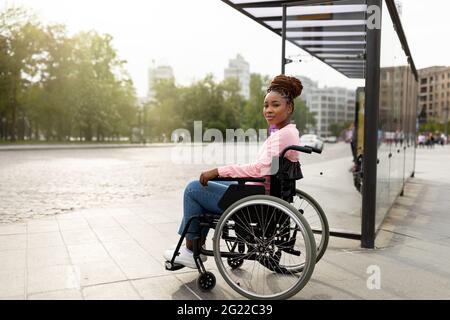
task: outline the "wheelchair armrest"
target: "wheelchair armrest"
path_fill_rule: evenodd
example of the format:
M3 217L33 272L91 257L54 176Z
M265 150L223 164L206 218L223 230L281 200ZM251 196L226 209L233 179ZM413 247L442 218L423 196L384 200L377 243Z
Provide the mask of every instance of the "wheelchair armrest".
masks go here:
M265 182L265 178L261 178L245 177L238 178L230 177L219 177L209 180L212 181L234 181L238 182L239 185L243 185L247 182Z
M311 148L312 152L320 154L322 153L322 149L320 149L313 147L308 147Z
M320 149L309 146L304 146L291 145L293 146L286 147L282 152L280 158L284 158L285 154L290 150L294 150L300 152L311 154L313 152L320 154L322 153L322 150Z

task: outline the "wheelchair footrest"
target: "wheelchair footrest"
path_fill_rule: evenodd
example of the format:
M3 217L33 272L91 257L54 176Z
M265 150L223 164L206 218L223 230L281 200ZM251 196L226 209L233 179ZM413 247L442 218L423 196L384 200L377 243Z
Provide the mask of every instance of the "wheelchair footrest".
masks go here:
M181 269L185 267L186 266L174 263L169 262L171 261L166 261L165 264L165 269L169 271L176 271Z

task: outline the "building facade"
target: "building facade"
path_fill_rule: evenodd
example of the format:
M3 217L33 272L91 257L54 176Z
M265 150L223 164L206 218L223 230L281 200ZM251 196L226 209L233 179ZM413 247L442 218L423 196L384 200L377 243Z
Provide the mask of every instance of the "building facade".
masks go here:
M250 67L248 62L239 54L238 54L235 59L230 59L228 67L224 71L224 79L231 78L237 78L239 82L241 90L240 91L241 95L247 99L249 99L250 95Z
M416 123L410 119L417 117L417 82L413 74L408 66L398 66L394 67L388 67L380 68L380 87L379 110L379 124L385 132L394 132L399 130L409 132L414 132L414 128L408 127Z
M301 80L304 87L301 97L305 102L310 112L314 115L317 122L315 127L312 131L322 137L326 137L332 135L330 128L331 124L342 124L354 121L355 112L356 94L355 90L351 90L340 87L326 87L320 88L316 82L306 77L297 77Z
M449 113L448 109L450 105L450 67L440 66L431 67L419 70L419 105L422 117L424 116L426 120L431 120L444 123L446 119L448 120Z
M158 66L156 67L154 66L149 68L148 73L148 83L147 100L149 101L153 100L155 96L154 87L155 82L159 80L170 79L174 79L174 75L172 67L168 66Z

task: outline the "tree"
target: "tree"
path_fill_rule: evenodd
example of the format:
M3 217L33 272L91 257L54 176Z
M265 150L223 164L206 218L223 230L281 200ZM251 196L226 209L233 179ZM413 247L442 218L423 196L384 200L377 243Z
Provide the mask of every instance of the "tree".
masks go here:
M67 35L66 28L62 25L41 25L35 16L23 9L11 8L0 12L0 136L5 140L7 136L12 140L30 138L39 139L42 133L46 140L68 140L75 135L88 141L96 137L97 141L103 141L105 137L130 136L132 127L136 125L137 102L132 82L125 68L126 61L120 60L112 44L112 37L108 35L101 35L93 31L80 33L72 37Z
M150 126L150 134L155 138L159 140L163 135L170 138L170 134L173 130L182 126L183 114L179 114L182 110L181 106L182 104L181 97L183 89L177 88L173 79L162 79L154 82L155 98L144 107L149 112L145 112L147 117L144 121Z
M104 140L105 136L131 135L131 127L135 121L137 111L135 95L131 80L123 67L126 62L118 59L116 51L112 46L112 37L108 35L100 35L92 31L78 34L74 37L75 44L74 59L75 63L74 86L78 94L78 103L76 115L78 129L86 140L90 141L95 136L100 141ZM128 126L127 133L124 126Z
M428 120L427 122L421 125L420 126L419 130L421 131L419 132L444 132L445 130L445 123L443 124L438 122L434 120Z
M251 128L257 130L262 129L267 127L267 123L263 115L264 98L266 94L265 88L269 81L269 77L258 74L251 74L250 81L250 98L246 103L243 111L242 118L242 125L244 130Z
M311 113L307 107L305 103L301 98L297 98L294 102L295 107L294 114L292 118L296 124L297 128L298 129L300 133L305 133L309 125L312 127L316 125L316 120L314 114Z
M334 123L329 125L329 131L331 131L332 135L337 137L341 136L342 132L346 129L350 127L350 125L354 122L350 121L346 121L348 122L336 123Z
M24 119L24 110L20 108L20 100L26 90L30 87L38 73L42 57L42 42L44 38L44 33L41 25L37 22L35 17L22 8L10 8L0 13L0 37L1 41L0 58L0 78L2 98L0 105L2 115L2 119L6 118L9 125L9 134L11 141L17 140L17 119L19 115Z
M225 134L227 129L235 129L240 128L241 124L241 116L243 108L245 104L245 100L240 93L240 85L238 79L234 78L227 78L219 85L217 94L224 97L220 111L219 123L215 126L211 124L211 126L220 130Z

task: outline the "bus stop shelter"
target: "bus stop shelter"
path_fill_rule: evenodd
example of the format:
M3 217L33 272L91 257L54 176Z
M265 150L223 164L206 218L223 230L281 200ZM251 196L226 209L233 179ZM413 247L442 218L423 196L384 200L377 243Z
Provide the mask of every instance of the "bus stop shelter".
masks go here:
M281 37L281 73L285 74L285 65L291 62L286 56L286 43L288 42L300 48L348 78L364 80L364 88L359 88L357 99L361 116L359 120L361 133L358 137L358 149L362 160L361 215L361 233L334 232L331 226L331 235L360 240L363 248L374 248L376 235L383 221L397 197L402 195L407 179L414 176L417 122L417 96L418 76L402 25L398 9L394 0L319 0L287 1L221 0L238 11Z

